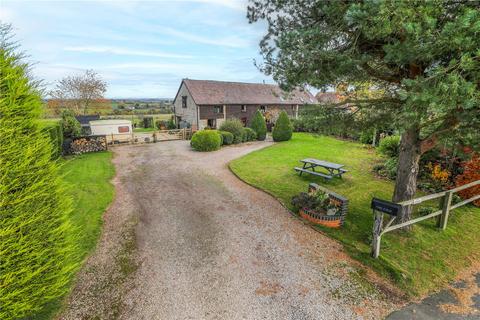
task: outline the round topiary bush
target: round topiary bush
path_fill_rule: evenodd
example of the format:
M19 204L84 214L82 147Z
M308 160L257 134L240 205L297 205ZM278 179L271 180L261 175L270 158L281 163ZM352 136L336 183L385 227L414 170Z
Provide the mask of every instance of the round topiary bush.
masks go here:
M379 144L378 151L382 154L386 156L391 158L395 158L398 157L399 153L400 143L400 136L396 135L391 135L393 136L388 136L382 139Z
M233 143L234 137L232 133L225 131L219 131L223 139L223 145L229 145Z
M287 114L285 111L282 111L279 116L278 119L275 124L272 134L273 140L277 142L290 140L292 136L293 129Z
M234 137L233 142L233 143L237 144L242 142L242 135L243 129L244 127L242 122L238 119L229 119L224 121L221 125L219 129L222 131L226 131L232 133Z
M222 135L218 131L214 130L201 130L203 131L198 131L192 136L191 141L191 147L197 151L212 151L220 149L222 142Z
M267 129L266 123L264 118L260 110L257 110L254 115L250 122L249 127L255 131L257 140L262 141L266 139Z
M253 141L257 139L257 135L255 131L253 129L246 127L248 128L243 128L242 133L242 141L244 142Z

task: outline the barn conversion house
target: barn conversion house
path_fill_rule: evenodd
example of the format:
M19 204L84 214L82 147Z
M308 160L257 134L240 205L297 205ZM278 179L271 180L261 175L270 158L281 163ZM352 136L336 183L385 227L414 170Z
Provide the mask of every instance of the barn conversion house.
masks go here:
M298 116L298 109L304 105L316 103L315 97L307 91L295 90L289 93L282 91L278 85L200 80L183 79L173 103L176 122L181 126L191 126L193 130L208 128L218 128L225 119L238 118L245 124L249 122L256 110L260 109L263 113L276 112L283 109L292 117Z

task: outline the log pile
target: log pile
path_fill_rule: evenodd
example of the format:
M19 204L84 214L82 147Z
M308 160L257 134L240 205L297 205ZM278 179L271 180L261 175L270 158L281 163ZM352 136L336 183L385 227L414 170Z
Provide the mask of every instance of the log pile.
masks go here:
M107 150L107 142L105 136L89 136L87 137L81 137L77 138L71 142L70 147L70 153L75 154L79 154L91 152L97 152Z

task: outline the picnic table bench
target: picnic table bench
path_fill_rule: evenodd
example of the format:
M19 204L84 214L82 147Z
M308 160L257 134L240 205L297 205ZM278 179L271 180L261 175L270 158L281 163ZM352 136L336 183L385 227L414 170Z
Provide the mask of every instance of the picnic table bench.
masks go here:
M300 160L303 164L303 168L297 167L293 169L298 172L300 176L305 172L306 173L322 177L329 180L334 177L338 177L342 178L342 175L349 171L344 169L343 170L344 165L329 162L310 158ZM315 171L315 167L320 167L326 169L328 173L324 173Z

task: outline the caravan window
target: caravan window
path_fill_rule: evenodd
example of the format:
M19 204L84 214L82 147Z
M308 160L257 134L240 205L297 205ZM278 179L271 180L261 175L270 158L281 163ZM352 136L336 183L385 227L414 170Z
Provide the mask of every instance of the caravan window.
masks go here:
M118 132L120 133L124 133L129 132L129 126L119 126L118 128Z

